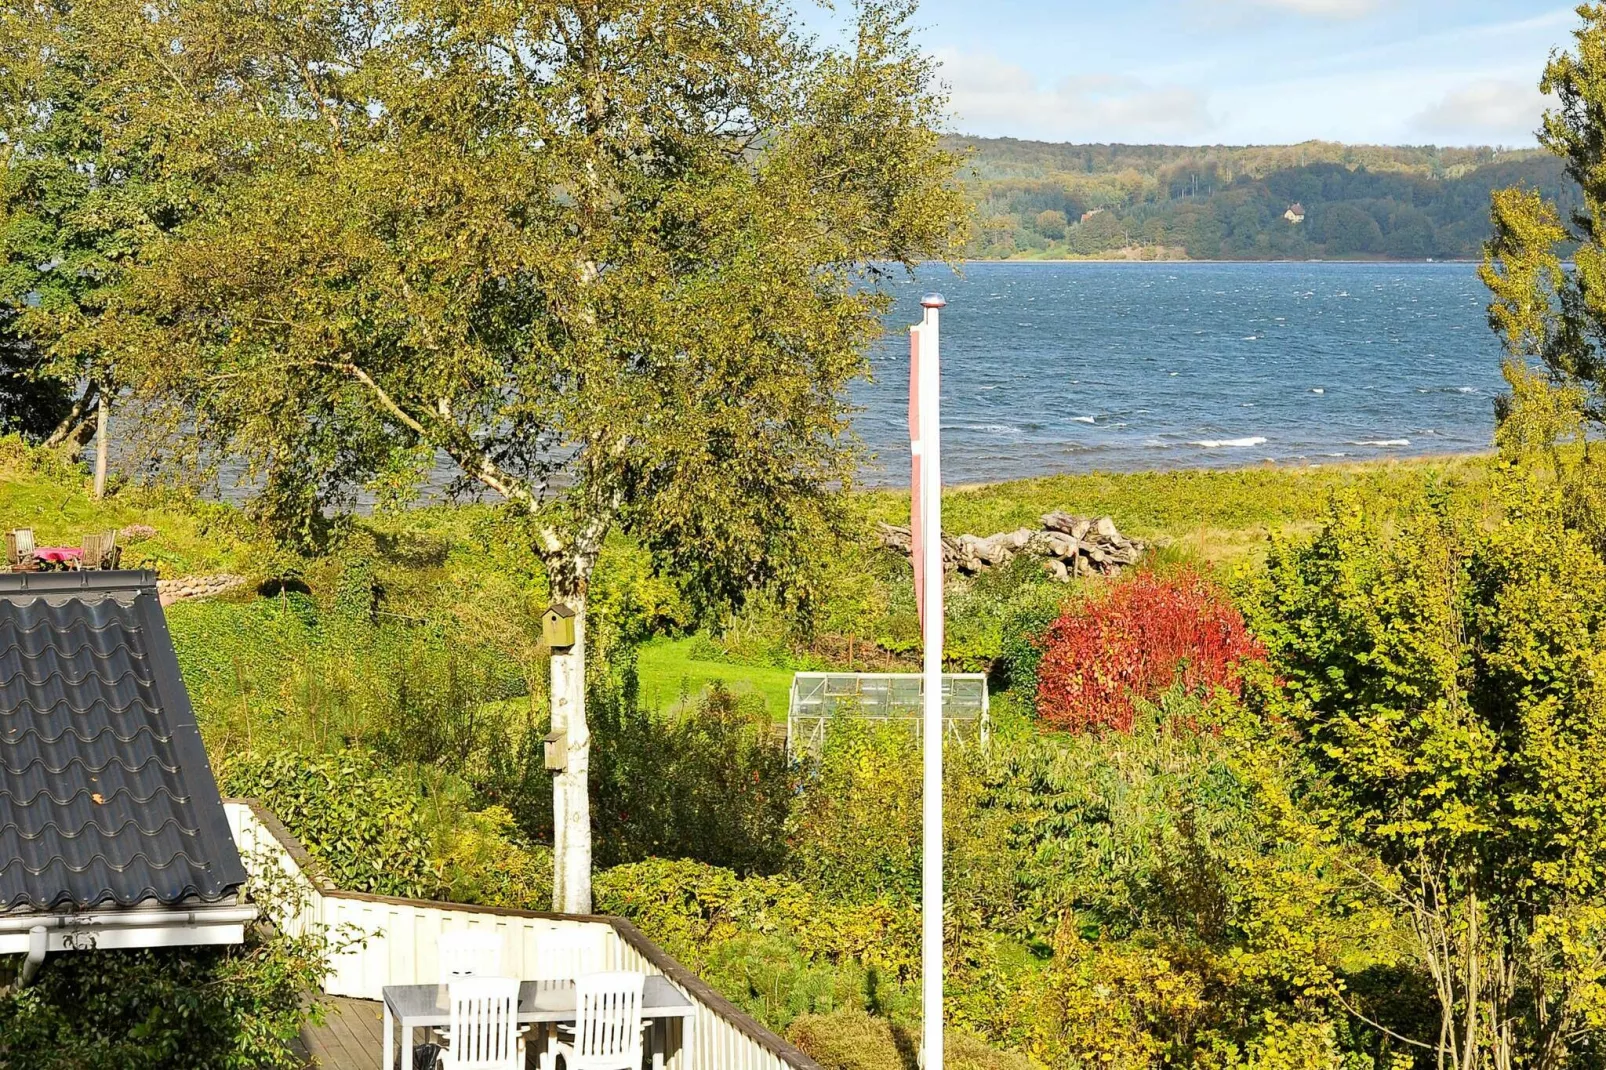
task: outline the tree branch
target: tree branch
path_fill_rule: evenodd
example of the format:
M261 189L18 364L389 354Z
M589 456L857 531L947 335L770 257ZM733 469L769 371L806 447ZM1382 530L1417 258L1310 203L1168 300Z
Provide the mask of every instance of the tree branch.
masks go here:
M539 509L544 495L545 483L533 490L500 468L481 450L466 448L461 444L471 437L459 427L448 425L450 433L444 436L431 433L427 426L411 414L387 391L363 369L353 361L312 361L314 365L342 371L365 386L386 412L422 440L441 449L468 475L511 502L521 505L532 514ZM539 525L536 534L547 554L557 554L565 549L563 541L548 525ZM445 425L450 417L450 402L443 397L436 403L441 421Z
M74 439L81 445L88 439L83 437L86 425L92 423L92 418L84 414L98 402L99 384L91 380L82 396L75 401L69 412L45 440L43 445L48 448L58 447Z

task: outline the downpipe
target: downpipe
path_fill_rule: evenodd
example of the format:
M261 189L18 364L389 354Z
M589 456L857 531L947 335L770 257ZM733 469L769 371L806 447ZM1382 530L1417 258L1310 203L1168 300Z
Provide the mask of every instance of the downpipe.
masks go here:
M45 958L48 950L48 931L44 925L34 925L30 930L28 951L21 967L17 982L17 988L25 987L37 973Z

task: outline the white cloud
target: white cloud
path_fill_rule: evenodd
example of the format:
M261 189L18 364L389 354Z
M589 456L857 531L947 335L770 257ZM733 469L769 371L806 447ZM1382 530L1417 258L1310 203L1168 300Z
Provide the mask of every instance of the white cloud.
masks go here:
M1072 76L1048 85L1026 69L991 56L952 51L938 52L944 80L949 84L956 127L963 132L1070 141L1136 141L1194 136L1215 126L1204 96L1191 89L1175 85L1152 85L1136 79L1111 75Z
M1533 83L1514 80L1485 78L1467 83L1450 91L1439 101L1415 115L1412 120L1413 128L1432 137L1470 141L1507 143L1531 141L1545 108L1555 102L1540 93Z

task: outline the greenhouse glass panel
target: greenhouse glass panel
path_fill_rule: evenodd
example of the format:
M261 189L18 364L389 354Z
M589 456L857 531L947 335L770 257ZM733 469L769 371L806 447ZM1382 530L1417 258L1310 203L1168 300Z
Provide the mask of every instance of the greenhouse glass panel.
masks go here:
M834 716L850 717L862 720L903 723L918 737L922 729L923 676L919 674L802 672L794 675L788 717L788 747L793 754L817 754L824 741L826 727ZM986 674L943 674L943 714L945 735L962 745L973 741L986 745L990 732Z

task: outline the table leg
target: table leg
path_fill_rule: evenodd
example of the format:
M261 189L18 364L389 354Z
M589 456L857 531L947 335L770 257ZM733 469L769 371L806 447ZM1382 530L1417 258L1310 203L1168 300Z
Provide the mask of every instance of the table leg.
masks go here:
M391 1070L396 1065L393 1061L394 1051L394 1021L388 1003L383 1003L382 1052L381 1070Z

